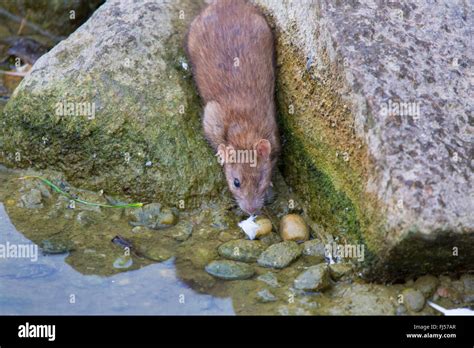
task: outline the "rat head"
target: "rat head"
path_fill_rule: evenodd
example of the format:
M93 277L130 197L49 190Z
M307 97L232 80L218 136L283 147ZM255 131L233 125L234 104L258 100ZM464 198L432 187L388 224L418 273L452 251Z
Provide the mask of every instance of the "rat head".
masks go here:
M229 188L236 200L242 210L251 215L255 214L263 207L267 191L271 183L272 168L273 166L271 156L271 143L266 139L260 139L255 143L251 149L241 149L235 148L231 145L226 145L222 144L218 146L218 154L224 167L224 171Z

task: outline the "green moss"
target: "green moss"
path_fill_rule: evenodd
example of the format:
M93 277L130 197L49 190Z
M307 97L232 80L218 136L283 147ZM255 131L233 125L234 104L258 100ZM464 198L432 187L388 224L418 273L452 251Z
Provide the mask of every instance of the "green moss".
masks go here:
M53 168L65 173L67 179L76 186L94 190L102 189L111 194L123 194L135 200L146 201L159 201L164 204L175 206L183 201L185 208L193 208L210 201L230 202L222 171L203 135L200 118L201 107L189 73L182 69L180 62L184 56L182 46L185 30L194 12L198 12L199 4L193 4L188 10L189 19L176 19L170 32L162 33L164 48L159 58L163 62L156 67L163 70L151 76L140 70L127 74L114 74L115 70L103 69L101 63L78 76L74 74L55 79L40 87L36 86L37 78L29 79L19 87L16 94L7 105L1 120L4 124L1 132L3 154L0 160L15 167ZM56 106L57 102L78 103L95 103L96 113L94 120L84 116L56 116ZM63 46L63 52L71 50L77 54L77 46ZM14 155L19 152L22 160L16 161Z
M364 143L355 136L353 123L349 108L337 93L341 82L335 71L317 75L314 71L306 69L306 65L297 50L277 35L278 62L280 67L277 78L277 97L279 105L279 124L283 140L283 149L280 167L286 181L296 190L303 202L308 215L328 232L339 237L341 242L365 244L365 266L375 262L375 254L381 250L378 228L382 215L378 209L376 200L364 191L370 166Z

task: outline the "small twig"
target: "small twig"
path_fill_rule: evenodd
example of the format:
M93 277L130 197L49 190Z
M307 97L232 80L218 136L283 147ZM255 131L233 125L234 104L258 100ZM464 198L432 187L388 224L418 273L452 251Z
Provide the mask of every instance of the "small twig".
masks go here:
M0 15L2 15L15 22L20 23L25 22L24 26L25 26L36 32L37 32L53 41L55 43L56 43L60 42L63 38L64 37L59 37L52 34L33 23L29 23L26 19L15 15L0 7Z
M25 26L26 20L26 18L23 18L20 24L20 26L17 32L17 36L20 36Z
M45 184L52 188L55 192L59 193L76 202L81 203L85 205L92 206L107 208L138 208L143 206L143 203L118 204L114 205L89 202L88 202L73 196L69 193L64 191L56 185L50 181L46 179L39 176L26 176L18 178L18 180L33 179L39 179Z
M21 77L25 77L28 73L29 72L18 72L4 71L0 70L0 75L5 75Z

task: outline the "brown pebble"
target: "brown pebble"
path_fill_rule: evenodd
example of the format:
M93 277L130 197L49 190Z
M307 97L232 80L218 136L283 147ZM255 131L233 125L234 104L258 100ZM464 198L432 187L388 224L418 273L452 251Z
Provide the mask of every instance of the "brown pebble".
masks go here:
M288 240L300 242L298 241L305 241L309 239L309 229L303 218L299 215L294 214L290 214L285 216L281 219L280 226L280 234L283 240L287 241Z

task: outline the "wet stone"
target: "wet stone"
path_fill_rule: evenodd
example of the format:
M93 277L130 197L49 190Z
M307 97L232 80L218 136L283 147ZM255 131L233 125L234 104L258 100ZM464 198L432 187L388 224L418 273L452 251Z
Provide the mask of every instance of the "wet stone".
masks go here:
M81 225L85 227L87 227L97 222L95 218L93 213L89 211L82 211L78 213L76 217L76 221Z
M41 249L44 254L63 254L71 251L75 249L74 248L72 241L64 240L46 239L48 240L43 240L40 245Z
M293 214L288 214L281 219L280 226L280 234L283 240L290 240L300 242L305 241L309 239L309 229L306 223L303 218L299 215Z
M41 191L37 189L31 189L30 191L22 195L20 205L25 208L30 209L36 209L43 208Z
M206 272L217 278L228 280L237 280L248 279L254 275L254 269L249 265L245 263L235 261L223 260L218 260L210 262L205 268Z
M258 241L252 240L233 240L225 243L219 246L218 251L221 256L228 259L245 262L255 262L264 250L264 246Z
M259 237L259 239L264 245L269 246L278 243L282 241L281 237L276 233L270 233L262 237Z
M150 203L141 208L132 210L128 213L132 220L130 224L134 226L144 226L155 230L166 228L174 225L178 222L178 218L172 210L167 208L162 209L161 204L157 203Z
M296 289L308 291L320 291L326 289L331 285L328 266L323 263L318 265L309 267L306 271L302 272L294 281L294 285Z
M463 301L462 300L462 296L458 290L455 287L451 286L441 286L437 288L436 293L438 296L443 298L448 299L454 303L458 304Z
M422 292L425 297L431 297L435 291L439 283L438 279L434 276L430 275L424 275L426 276L419 277L414 284L414 287L418 290Z
M145 227L141 226L137 226L133 228L132 229L132 233L136 233L138 234L147 232L149 230Z
M147 250L143 254L148 258L154 261L161 262L167 260L173 256L173 253L165 248L158 246L154 247L152 247Z
M191 222L184 221L180 221L174 228L171 234L171 237L180 242L187 240L192 234L193 228L193 226Z
M279 269L287 267L290 263L296 260L301 254L301 250L297 243L293 241L286 241L269 246L261 255L257 261L260 266L267 267L275 268Z
M256 232L256 238L260 239L261 238L270 234L272 230L272 225L271 221L267 218L257 218L255 222L256 223L260 226L259 227Z
M472 274L465 274L461 276L460 280L463 284L464 290L464 294L463 301L467 303L474 303L474 275Z
M132 258L128 257L119 257L114 261L113 266L115 268L120 269L124 269L128 268L132 266L133 262Z
M474 275L472 274L463 274L460 279L463 283L464 289L465 292L469 294L474 294Z
M164 209L160 214L158 218L157 224L160 226L168 226L176 224L177 220L177 218L170 209Z
M271 272L267 272L257 277L257 280L261 281L272 287L279 287L280 285L277 278L275 274Z
M334 264L330 264L329 267L331 278L337 281L338 280L342 278L344 276L348 274L352 271L352 267L350 264L346 263L336 263Z
M273 302L277 300L276 296L273 294L267 289L265 289L258 291L257 296L257 297L259 301L264 303Z
M324 260L325 256L325 247L323 243L319 240L317 239L313 239L303 243L303 255L308 256L319 256L323 258Z
M424 297L422 292L418 290L411 288L407 288L409 289L405 289L402 293L403 297L403 301L407 308L408 309L415 312L418 312L422 310L425 304L425 297Z

